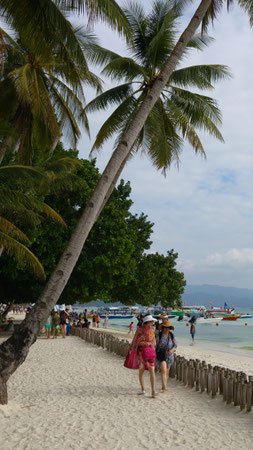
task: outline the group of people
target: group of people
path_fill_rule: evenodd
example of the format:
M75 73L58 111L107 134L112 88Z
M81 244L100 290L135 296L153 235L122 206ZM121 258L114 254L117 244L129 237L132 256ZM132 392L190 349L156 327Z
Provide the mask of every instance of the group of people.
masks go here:
M157 321L151 314L143 315L138 322L137 329L130 347L130 349L136 351L137 355L139 370L139 380L141 388L140 395L146 395L144 377L145 370L149 371L152 394L154 399L158 394L156 390L156 381L155 368L159 368L161 372L161 379L162 385L161 390L163 393L167 391L167 382L170 369L174 361L174 355L177 345L174 333L174 327L168 319L167 313L163 312Z
M45 326L47 340L48 338L49 340L52 335L55 340L59 334L64 338L70 334L70 330L71 326L83 328L88 328L90 324L88 320L88 313L86 308L84 312L79 314L68 310L68 308L64 309L66 310L56 311L53 310L47 320Z

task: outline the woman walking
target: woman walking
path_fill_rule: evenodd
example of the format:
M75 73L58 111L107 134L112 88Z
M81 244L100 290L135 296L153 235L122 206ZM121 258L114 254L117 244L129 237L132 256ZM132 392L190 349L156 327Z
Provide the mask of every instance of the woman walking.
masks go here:
M148 315L143 318L143 324L138 328L136 332L130 348L137 350L137 354L139 366L139 381L141 386L141 390L140 395L146 395L144 380L144 375L145 369L149 371L152 394L153 399L158 395L155 389L156 378L155 377L155 345L156 347L155 333L153 329L153 325L156 320L150 315Z
M55 311L53 311L52 316L52 330L53 338L56 339L58 334L59 321L59 317L57 312Z
M65 311L61 311L60 314L60 324L61 334L64 339L66 336L66 316Z
M169 320L162 322L161 329L157 335L156 354L156 358L157 366L161 369L162 392L167 392L167 381L169 374L170 368L174 362L174 352L176 351L177 345L175 337L171 330L174 330L174 328Z

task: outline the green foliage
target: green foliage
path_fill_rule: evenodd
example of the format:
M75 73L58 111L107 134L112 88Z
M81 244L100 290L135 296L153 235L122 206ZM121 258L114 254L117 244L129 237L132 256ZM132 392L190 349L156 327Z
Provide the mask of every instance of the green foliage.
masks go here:
M130 209L132 205L130 184L121 180L104 209L92 230L83 249L67 285L58 303L72 304L76 302L88 302L97 298L107 301L120 301L126 304L140 303L146 305L161 303L164 307L180 305L185 283L183 274L176 270L176 263L177 255L172 249L167 256L157 254L148 255L143 253L149 249L151 244L150 237L153 225L144 214L136 215L131 214ZM47 277L51 274L67 244L78 221L79 217L99 179L100 175L95 165L95 161L77 160L76 175L78 182L72 185L59 185L56 190L47 194L45 199L50 206L60 214L68 225L65 229L57 222L47 219L35 227L29 226L29 234L33 242L31 249L43 264ZM43 289L43 285L26 272L18 265L14 265L5 255L0 258L1 283L0 294L3 298L29 302L35 301ZM67 152L58 144L55 155L60 161L64 157L70 156L77 158L76 152L71 151Z
M113 297L115 301L121 301L131 305L137 303L148 306L160 303L164 307L177 307L181 306L181 295L183 294L186 283L184 279L184 274L176 270L176 260L179 255L172 250L167 252L167 256L162 255L157 253L153 254L144 254L140 259L135 274L134 279L123 289L119 286L114 290Z
M130 210L132 203L130 197L131 189L129 184L121 181L108 202L90 234L76 266L62 295L59 302L72 303L76 301L85 302L96 298L100 298L106 301L112 300L112 292L115 286L126 286L133 278L139 261L144 251L149 249L151 244L150 237L152 230L152 225L143 214L139 216L131 214ZM100 177L94 161L80 160L75 159L78 163L75 170L75 175L78 180L75 184L55 184L54 189L47 193L44 199L48 205L58 212L68 225L65 229L55 222L47 219L35 226L29 225L29 236L33 243L31 249L38 257L42 263L47 276L52 273L77 223L82 211L86 204ZM2 276L2 294L6 299L15 297L21 301L32 301L36 299L44 286L29 275L17 265L12 264L5 255L0 258L0 269ZM54 156L60 160L70 156L76 158L76 152L70 151L66 153L59 144Z

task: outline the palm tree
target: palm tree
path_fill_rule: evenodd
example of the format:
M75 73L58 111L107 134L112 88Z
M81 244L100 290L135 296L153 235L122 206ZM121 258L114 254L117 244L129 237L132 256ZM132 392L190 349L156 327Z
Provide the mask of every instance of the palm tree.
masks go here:
M136 115L144 100L148 97L151 88L175 45L175 24L178 14L177 9L170 6L169 2L159 1L154 2L152 12L146 15L142 7L137 4L131 3L129 9L124 11L132 28L133 41L130 43L129 50L132 57L123 57L108 50L100 50L99 54L94 56L93 61L102 63L107 62L102 74L109 76L114 80L124 83L107 91L98 96L86 106L85 111L104 110L110 105L119 105L102 126L98 133L92 150L101 148L105 141L117 132L116 146L120 142L129 127L135 120ZM222 141L223 139L217 125L221 124L221 114L215 101L211 98L188 90L191 86L200 90L213 88L213 83L230 75L226 66L219 65L204 65L182 68L174 71L170 77L158 100L149 114L132 148L132 153L140 149L148 154L155 166L165 172L174 160L178 163L184 140L188 141L195 151L205 154L204 149L196 129L203 129ZM206 36L194 36L187 46L186 52L192 47L202 49L211 40Z
M0 257L4 251L15 259L18 264L29 270L44 281L46 277L43 267L35 255L31 252L27 246L31 243L27 235L16 226L14 222L25 222L25 224L36 226L42 220L42 216L46 215L50 219L58 222L65 226L67 225L57 212L44 202L39 194L39 185L43 186L46 179L48 184L49 179L53 180L53 170L48 163L48 170L42 170L37 168L13 165L0 167L0 195L1 199L0 210ZM65 170L65 178L69 172ZM54 178L59 178L56 174Z
M83 51L79 63L67 50L64 60L57 54L52 54L46 58L40 54L34 53L33 44L24 45L18 34L14 40L10 35L3 31L7 55L5 62L2 78L0 82L0 121L8 121L12 124L18 144L19 163L27 165L32 162L34 148L45 151L51 149L55 141L59 140L62 131L70 138L72 146L75 146L80 134L77 118L81 118L81 123L89 133L88 123L86 116L80 116L85 100L83 89L83 84L88 84L100 91L101 86L100 81L88 68ZM73 31L79 47L85 47L94 42L94 37L84 29L78 28ZM7 147L12 143L8 134L0 147L0 163L3 158Z
M58 300L66 284L77 261L83 246L89 233L104 205L107 201L136 140L145 123L147 118L155 105L182 56L189 42L193 37L206 14L210 5L221 1L219 0L201 0L191 20L179 38L176 45L165 63L151 88L148 96L146 97L136 115L135 120L129 127L111 157L80 219L75 231L54 272L51 276L44 290L33 309L10 339L4 342L0 347L0 403L6 404L8 400L7 389L7 382L11 375L26 359L30 347L35 341L52 308ZM252 0L238 0L240 5L252 4ZM252 19L253 17L252 10L248 9Z
M73 29L70 23L66 18L70 11L79 15L87 12L90 22L99 19L106 23L128 39L130 38L130 34L129 25L121 9L115 0L21 0L0 0L0 8L1 18L20 34L24 43L28 44L33 40L34 49L35 53L40 53L46 58L53 53L64 55L67 48L77 59L82 57L82 53L76 44L76 38L73 33Z

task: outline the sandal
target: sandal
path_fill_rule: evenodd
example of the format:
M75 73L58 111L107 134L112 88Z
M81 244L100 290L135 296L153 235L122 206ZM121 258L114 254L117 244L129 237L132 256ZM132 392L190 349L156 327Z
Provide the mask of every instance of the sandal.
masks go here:
M146 391L144 390L142 390L142 391L137 394L139 395L146 395Z
M156 398L158 396L158 392L152 392L152 398Z

